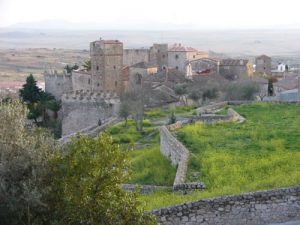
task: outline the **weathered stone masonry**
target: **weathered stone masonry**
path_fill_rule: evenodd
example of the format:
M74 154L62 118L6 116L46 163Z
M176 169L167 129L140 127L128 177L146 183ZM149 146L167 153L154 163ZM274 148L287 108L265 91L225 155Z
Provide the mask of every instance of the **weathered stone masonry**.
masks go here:
M162 154L166 157L170 159L173 165L178 166L177 169L176 176L174 182L174 186L178 184L184 183L187 169L189 155L189 151L170 133L166 126L162 126L160 130L160 150Z
M266 224L283 222L300 219L300 186L294 187L256 192L239 195L226 196L202 200L194 202L177 205L170 207L152 211L152 213L158 217L159 224L166 225L266 225Z

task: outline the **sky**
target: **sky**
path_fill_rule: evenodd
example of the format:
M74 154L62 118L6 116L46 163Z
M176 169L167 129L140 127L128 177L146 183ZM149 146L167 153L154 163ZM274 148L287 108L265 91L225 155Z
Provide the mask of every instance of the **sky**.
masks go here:
M142 29L165 29L183 27L191 29L213 29L218 28L222 29L233 28L259 28L270 27L283 28L296 25L300 27L300 0L286 0L282 1L276 0L204 0L108 0L105 1L101 0L0 0L0 27L6 27L20 23L60 20L72 23L89 24L93 24L103 28Z

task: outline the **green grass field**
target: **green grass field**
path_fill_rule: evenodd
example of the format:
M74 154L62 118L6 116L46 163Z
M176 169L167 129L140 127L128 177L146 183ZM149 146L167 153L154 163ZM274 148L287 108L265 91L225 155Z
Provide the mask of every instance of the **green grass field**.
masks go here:
M129 183L140 184L146 184L161 185L172 186L176 171L176 168L172 166L170 162L160 153L159 144L159 132L158 127L154 126L150 120L144 120L143 124L144 128L143 127L144 132L142 133L136 131L133 120L129 120L126 127L125 127L123 122L117 124L109 128L107 132L112 136L114 143L120 144L121 148L129 150L129 159L132 167L132 171Z
M191 157L188 168L188 180L193 181L200 180L195 174L200 174L200 178L207 186L207 190L194 192L190 194L185 195L162 192L140 197L141 201L145 201L145 208L148 210L184 202L197 200L203 198L231 194L296 185L300 185L300 105L278 104L272 104L262 103L260 104L246 105L234 107L237 111L246 118L246 122L242 124L230 123L219 123L208 125L204 125L200 123L186 126L175 133L178 137L188 148L191 152Z

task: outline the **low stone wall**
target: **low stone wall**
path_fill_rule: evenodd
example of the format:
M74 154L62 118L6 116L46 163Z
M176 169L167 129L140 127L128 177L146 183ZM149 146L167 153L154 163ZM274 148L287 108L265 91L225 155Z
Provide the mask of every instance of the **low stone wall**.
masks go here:
M147 185L128 184L127 184L123 184L122 186L123 190L131 192L137 191L142 194L147 194L156 191L161 191L163 190L172 191L172 187L165 186Z
M239 195L226 196L202 200L194 202L177 205L170 207L152 211L151 213L157 216L159 224L166 225L246 225L265 225L271 223L283 222L300 219L300 186L294 187L256 192Z
M196 112L198 116L202 114L204 114L211 113L217 109L221 108L228 105L228 102L227 101L223 101L225 102L213 103L209 105L203 106L196 109Z
M63 145L67 143L71 140L71 138L77 135L78 134L83 134L92 137L96 137L100 132L104 130L109 126L117 122L119 122L119 119L115 117L114 117L107 119L101 126L97 125L93 125L86 128L62 137L58 140L61 145Z
M189 156L189 151L184 147L182 143L177 140L169 131L166 126L162 126L160 130L160 150L163 155L169 159L170 159L173 165L177 166L177 170L174 182L174 185L184 183L186 175Z

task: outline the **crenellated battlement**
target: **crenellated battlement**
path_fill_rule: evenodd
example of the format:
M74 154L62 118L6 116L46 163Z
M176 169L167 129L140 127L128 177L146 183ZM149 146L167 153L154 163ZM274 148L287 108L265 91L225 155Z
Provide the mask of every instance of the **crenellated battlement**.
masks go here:
M78 90L74 91L71 91L67 92L62 95L62 101L65 102L99 102L104 101L107 103L115 104L119 102L119 100L118 96L116 92L104 91L99 92L95 92L87 90Z

